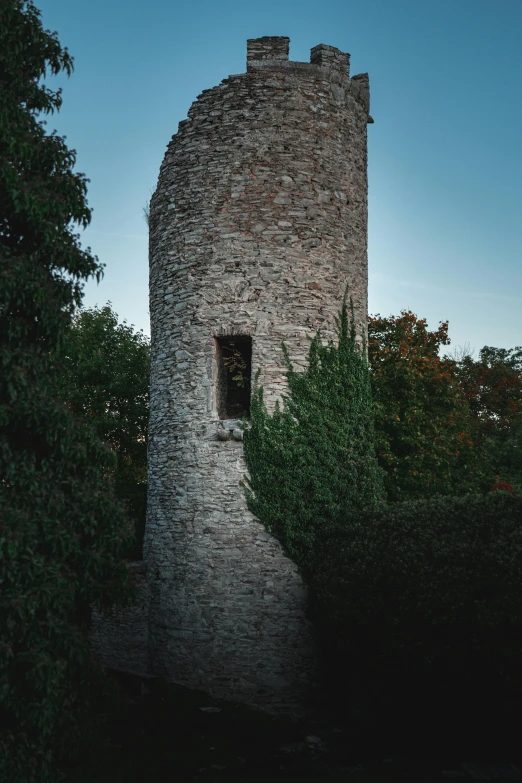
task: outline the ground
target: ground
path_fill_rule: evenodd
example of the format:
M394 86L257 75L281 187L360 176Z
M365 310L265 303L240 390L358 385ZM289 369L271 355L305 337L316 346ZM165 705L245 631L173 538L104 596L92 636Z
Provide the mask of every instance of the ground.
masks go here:
M455 716L455 706L448 704L446 716L400 716L400 705L393 706L389 716L379 718L367 711L340 705L334 710L319 711L305 722L270 717L236 704L212 699L199 692L168 684L159 679L145 680L110 672L122 685L121 711L108 725L106 746L82 762L81 771L76 769L66 783L162 783L175 780L204 782L231 781L254 783L294 780L318 783L330 777L355 783L375 783L396 780L409 780L420 783L457 777L464 781L488 774L498 780L522 780L522 755L519 737L519 723L501 727L501 714L491 715L490 729L481 719L476 726L467 721L450 723ZM502 764L489 774L485 764Z

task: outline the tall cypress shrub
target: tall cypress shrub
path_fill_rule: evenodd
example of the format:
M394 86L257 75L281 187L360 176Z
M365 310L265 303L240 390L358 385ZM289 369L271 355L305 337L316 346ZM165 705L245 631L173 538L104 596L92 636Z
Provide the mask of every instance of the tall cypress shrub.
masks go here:
M313 577L321 547L322 534L326 529L347 523L350 509L385 504L385 496L382 471L377 462L374 444L373 410L364 331L362 353L356 344L353 305L351 298L351 325L349 331L345 291L341 310L336 320L338 343L322 344L320 331L311 341L307 369L302 374L294 371L285 344L283 350L287 367L288 394L283 396L283 409L277 401L273 415L268 414L257 374L251 405L251 421L244 434L244 451L249 474L244 483L249 508L282 545L285 551L298 565L307 581Z

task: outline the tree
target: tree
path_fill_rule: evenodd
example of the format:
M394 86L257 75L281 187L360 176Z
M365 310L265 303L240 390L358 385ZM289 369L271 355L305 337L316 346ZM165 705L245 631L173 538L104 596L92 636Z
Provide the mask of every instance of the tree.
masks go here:
M61 95L37 83L47 73L71 72L73 60L54 34L43 30L38 9L28 0L4 0L0 6L0 582L0 778L7 783L54 783L64 778L61 765L97 736L101 725L96 711L114 691L90 648L88 635L92 604L96 609L128 605L137 593L123 553L133 541L133 531L105 473L115 468L115 457L84 422L55 397L58 369L52 357L61 350L74 311L81 303L83 282L94 275L99 282L103 268L89 250L82 250L69 224L89 225L91 214L85 199L87 179L72 170L76 156L55 133L47 135L36 114L53 112L61 106Z
M522 351L521 346L508 350L484 346L480 352L479 360L475 363L468 354L455 362L453 372L465 398L467 399L475 431L475 439L480 442L483 454L488 454L491 463L502 477L522 489Z
M454 373L470 405L471 412L475 418L483 421L486 431L493 432L509 428L522 409L522 346L507 350L485 346L481 349L478 362L474 362L470 356L463 356L460 361L454 363Z
M439 494L445 495L484 491L493 483L489 463L485 464L476 443L467 400L453 374L455 362L439 359L438 346L450 343L447 333L448 323L442 323L437 331L427 332L425 320L420 320L410 311L401 311L401 317L392 318L369 317L369 334L368 351L375 416L376 448L379 464L386 472L385 485L389 502L419 499Z
M62 348L56 358L59 373L57 395L69 403L73 411L84 418L93 426L97 436L117 454L117 467L111 472L118 498L122 501L135 525L138 547L128 554L130 559L141 559L143 534L145 526L147 481L147 438L149 407L150 355L149 342L142 331L136 332L124 322L119 325L117 314L113 312L109 301L105 307L78 311L67 329Z
M337 322L338 344L322 345L320 332L311 341L307 369L303 374L294 371L284 344L283 349L287 366L288 395L284 397L282 411L278 403L272 417L267 413L262 388L255 385L251 405L251 421L244 434L244 450L249 476L244 483L249 508L280 542L287 553L298 565L307 581L312 579L325 527L344 523L349 509L384 503L382 476L375 457L371 387L365 352L366 342L363 333L363 354L359 353L356 343L352 303L351 330L348 334L346 296Z

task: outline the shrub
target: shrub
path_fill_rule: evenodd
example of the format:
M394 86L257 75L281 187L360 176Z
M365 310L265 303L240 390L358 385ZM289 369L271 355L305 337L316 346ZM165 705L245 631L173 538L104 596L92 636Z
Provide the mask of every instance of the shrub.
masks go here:
M338 697L347 669L374 680L374 692L386 700L391 693L410 691L417 675L424 688L431 680L434 692L443 680L483 691L489 678L493 686L504 685L522 694L522 504L522 495L494 493L486 496L471 495L457 498L434 497L428 500L394 504L386 508L358 511L344 526L330 527L323 539L319 564L314 581L312 613L322 635Z
M384 504L383 474L375 457L371 388L365 353L365 336L361 355L356 344L352 301L351 330L348 334L346 295L337 321L338 344L322 345L319 332L311 342L307 370L303 373L294 372L284 344L283 349L287 365L288 395L284 397L283 410L277 405L272 417L268 414L264 401L262 387L255 386L251 404L251 426L245 430L244 440L245 458L250 475L245 484L249 508L280 542L308 581L315 568L316 549L326 525L346 523L346 509Z

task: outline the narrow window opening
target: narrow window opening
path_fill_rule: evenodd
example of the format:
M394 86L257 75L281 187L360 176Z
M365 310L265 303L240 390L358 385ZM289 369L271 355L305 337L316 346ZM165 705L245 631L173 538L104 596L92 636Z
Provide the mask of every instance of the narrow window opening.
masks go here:
M250 418L251 372L252 340L251 336L239 336L216 337L217 379L216 392L218 417L222 419L230 419L246 417Z

